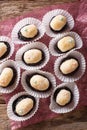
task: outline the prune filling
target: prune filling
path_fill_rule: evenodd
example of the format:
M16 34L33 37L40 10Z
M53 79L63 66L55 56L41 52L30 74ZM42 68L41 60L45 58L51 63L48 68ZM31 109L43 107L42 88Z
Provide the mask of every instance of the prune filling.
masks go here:
M31 112L34 108L36 104L36 101L34 97L30 95L23 95L19 97L13 102L12 107L13 111L15 114L16 115L20 117L26 116L27 115L31 113ZM27 113L26 114L21 116L17 113L16 112L16 105L21 101L24 99L27 99L25 98L30 98L34 101L34 105L32 109Z
M61 88L58 88L54 93L53 97L56 103L56 98L58 94L60 91L65 89L66 90L70 92L71 94L71 96L70 101L63 106L57 103L59 105L57 106L64 107L71 103L73 99L73 94L71 90L66 86L65 86Z
M12 79L8 85L7 84L6 88L14 84L15 81L17 76L17 72L15 68L10 66L7 66L7 67L12 69L13 71L13 75ZM2 86L0 86L0 87L4 87Z
M67 56L69 57L64 58L61 62L59 66L59 69L61 73L66 76L73 76L78 70L80 66L78 59L74 57L70 56ZM60 69L61 64L66 61L71 59L75 59L78 63L78 67L72 72L68 74L66 74L62 73L62 71Z
M4 41L0 41L1 42L3 42L7 47L7 51L0 57L0 61L1 60L5 58L9 55L11 47L10 49L10 47L9 43Z
M28 38L23 36L21 32L21 29L26 26L31 24L28 24L24 26L19 30L18 34L18 38L23 41L30 41L36 38L37 36L38 38L39 33L39 29L36 35L32 38Z
M29 63L29 64L25 62L24 57L24 55L25 51L22 56L22 61L28 66L34 66L39 65L44 62L45 58L45 55L43 51L39 49L37 50L40 50L42 53L42 58L39 62L35 63ZM36 48L32 48L32 49L29 50L36 49L38 48Z
M61 30L54 30L50 25L49 23L49 26L50 28L55 34L60 33L63 31L65 31L68 27L68 23L66 23L62 28ZM52 19L50 20L50 24L51 22L54 17L56 16L52 17Z
M37 73L32 73L34 74L26 75L26 82L29 87L33 90L37 92L45 92L49 91L52 87L52 84L49 79L45 76L41 74ZM49 85L48 89L44 90L40 90L42 91L36 89L32 87L30 83L30 79L34 76L36 75L39 75L44 77L48 79L49 81Z

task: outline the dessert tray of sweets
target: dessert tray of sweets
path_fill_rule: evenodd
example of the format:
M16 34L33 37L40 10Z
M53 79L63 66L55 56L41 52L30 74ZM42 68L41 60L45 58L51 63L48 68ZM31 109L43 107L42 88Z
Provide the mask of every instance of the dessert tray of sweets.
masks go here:
M63 113L67 113L79 108L81 106L86 106L87 104L86 99L87 101L87 74L86 70L87 56L87 35L86 37L87 31L87 16L86 12L87 6L86 1L80 1L79 3L77 2L66 4L62 4L50 6L43 9L39 9L13 19L7 20L0 23L0 92L3 96L7 104L7 114L11 122L11 129L13 130L19 128L45 120L53 118L58 116Z

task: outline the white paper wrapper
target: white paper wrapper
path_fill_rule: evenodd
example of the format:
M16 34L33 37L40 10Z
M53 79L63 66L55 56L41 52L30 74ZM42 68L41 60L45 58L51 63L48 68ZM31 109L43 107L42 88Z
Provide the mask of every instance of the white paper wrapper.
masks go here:
M5 88L0 87L0 93L6 93L7 94L12 92L17 88L20 78L20 69L17 64L18 63L12 60L8 60L4 62L0 65L0 74L4 68L9 66L10 67L16 68L14 69L17 71L17 75L15 81L12 85Z
M55 62L54 66L54 70L55 74L61 81L68 82L73 82L79 80L83 75L86 69L86 62L84 57L81 53L77 51L72 51L74 52L71 52L58 58ZM60 64L61 63L63 59L67 58L68 56L71 57L72 57L77 59L79 63L79 67L77 71L72 75L71 75L67 76L69 75L66 76L62 74L59 68Z
M14 51L14 45L10 38L6 36L0 36L0 41L7 42L8 43L10 47L10 51L8 55L3 59L0 60L0 64L1 63L5 61L11 57Z
M62 33L63 33L63 31L61 31L61 33L60 32L56 33L51 30L49 25L51 20L54 16L61 15L65 16L67 19L67 25L68 25L66 29L65 31L64 29L64 32L68 31L70 31L74 26L74 20L72 16L66 11L61 9L56 9L51 11L50 11L44 15L42 22L44 25L46 30L46 34L51 37L56 37L57 35Z
M51 111L55 112L56 113L65 113L70 112L75 109L79 102L79 95L80 97L79 92L77 85L73 82L71 83L63 83L57 86L54 90L51 97L51 102L49 107ZM64 86L68 87L71 91L73 95L73 99L72 99L71 103L63 107L60 106L55 102L54 97L54 92L59 88L65 87Z
M16 44L24 44L35 41L39 40L44 34L45 33L45 29L43 25L40 20L37 19L32 17L28 17L26 18L25 18L21 20L17 23L16 24L13 29L11 35L12 41ZM21 28L26 25L29 25L27 24L32 24L36 25L39 31L39 33L36 37L31 40L27 41L23 41L18 38L18 33Z
M54 38L50 41L49 46L50 53L54 56L59 56L63 55L67 53L71 53L70 52L81 48L83 44L81 37L75 32L67 32L60 35L56 35L58 36ZM64 53L60 53L55 50L54 48L59 40L63 38L63 37L67 37L65 36L70 36L74 38L75 40L75 44L76 44L75 48L74 48L69 51Z
M39 99L37 98L35 98L36 102L36 104L34 108L30 113L25 116L21 117L17 116L13 111L12 106L13 102L19 97L23 95L31 95L25 92L21 92L17 94L12 97L8 103L7 110L8 117L12 120L17 121L24 121L29 119L34 116L37 111L39 107Z
M25 90L25 92L26 90L28 94L29 93L33 96L41 98L47 98L49 95L50 97L50 95L52 91L56 86L56 82L55 78L51 73L43 71L37 70L35 71L27 71L23 72L21 80L22 85ZM28 86L26 82L26 76L29 75L34 74L37 73L47 77L51 83L52 86L51 89L48 90L44 92L40 92L32 90L31 87Z
M48 62L50 57L49 51L46 45L40 42L33 42L29 44L27 44L21 48L20 48L16 54L16 55L15 59L20 67L27 70L34 70L43 68ZM42 50L45 55L45 57L41 63L34 66L27 65L23 62L22 57L23 53L30 49L33 49L31 48L36 48Z

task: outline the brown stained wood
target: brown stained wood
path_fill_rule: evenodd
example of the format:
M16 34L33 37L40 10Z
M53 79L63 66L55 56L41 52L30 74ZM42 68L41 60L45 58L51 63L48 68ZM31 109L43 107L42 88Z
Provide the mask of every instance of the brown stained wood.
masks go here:
M49 121L45 121L31 126L27 127L21 130L29 130L27 129L32 130L41 130L41 128L43 128L42 130L87 130L87 117L85 116L87 113L86 108L83 108L78 111L75 111L67 114L63 114L63 115L55 119L53 119ZM17 129L20 130L22 129Z
M0 94L0 104L5 104L5 102L3 98L2 94Z
M87 123L83 122L75 123L67 124L63 124L59 126L57 122L57 125L55 126L50 125L52 124L48 125L48 121L47 123L43 124L45 123L42 123L35 125L31 127L32 126L28 127L27 127L23 129L17 129L20 130L41 130L42 127L42 130L87 130ZM55 120L54 119L54 121L55 121Z
M10 124L9 120L7 116L6 108L6 104L1 104L0 102L0 130L10 130Z
M67 114L63 114L63 115L55 119L54 119L47 121L42 122L34 125L29 126L25 128L19 129L20 130L87 130L87 107L84 107L79 110L74 110L76 111ZM63 2L71 2L69 1L73 2L77 0L0 0L0 21L5 20L9 18L15 17L23 14L34 9L35 9L46 6L47 5L51 5ZM1 94L0 95L0 130L10 130L10 125L9 120L6 113L6 105L4 100Z
M69 1L73 2L77 0L2 0L4 1L0 1L0 20L3 20L9 17L9 18L13 18L13 17L21 15L26 12L30 11L37 8L43 7L49 5L51 5L63 2L71 2Z
M55 119L53 119L48 121L44 121L40 123L33 125L27 127L22 129L17 129L20 130L41 130L41 128L43 128L42 130L59 130L57 129L62 130L87 130L87 111L85 106L84 108L82 108L79 110L77 110L73 112L67 114L63 114L63 115ZM10 130L10 127L9 120L6 113L6 105L4 104L0 104L0 130Z

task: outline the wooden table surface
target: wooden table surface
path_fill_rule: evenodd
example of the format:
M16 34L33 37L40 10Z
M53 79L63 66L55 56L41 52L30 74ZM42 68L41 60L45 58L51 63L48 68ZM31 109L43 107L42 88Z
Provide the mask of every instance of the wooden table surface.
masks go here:
M54 119L47 121L42 122L34 125L29 126L25 128L19 129L22 130L87 130L87 107L83 107L79 110L75 110L75 111L68 114L65 114L63 115L59 118ZM48 5L51 5L56 4L60 2L69 2L69 1L73 2L76 0L16 0L18 1L14 0L0 0L0 21L5 20L8 18L16 17L17 16L21 15L26 12L28 12L34 9ZM10 130L10 125L9 120L7 116L6 109L6 105L4 99L3 100L2 95L0 95L0 130Z

